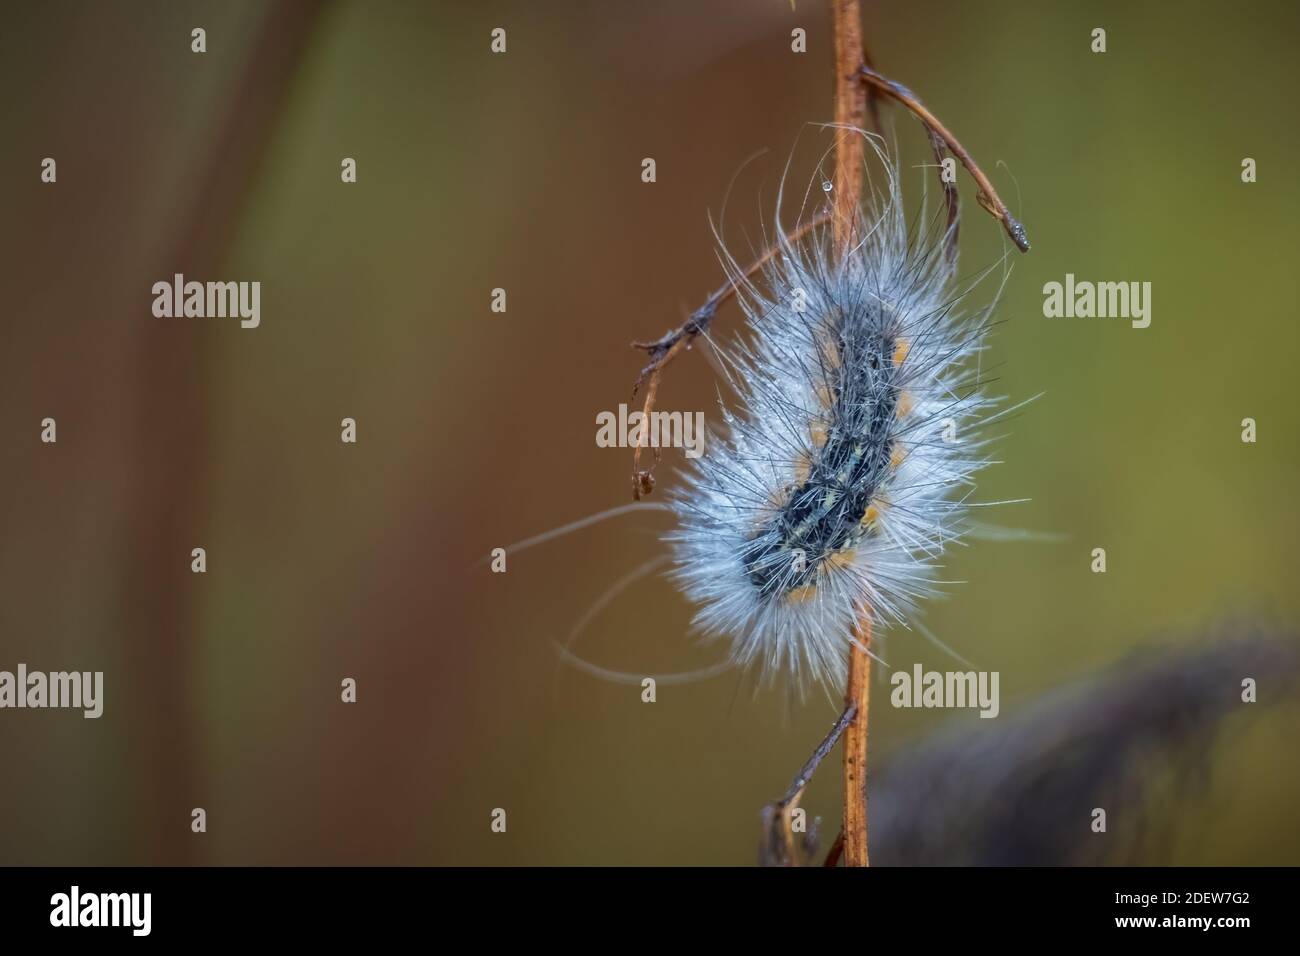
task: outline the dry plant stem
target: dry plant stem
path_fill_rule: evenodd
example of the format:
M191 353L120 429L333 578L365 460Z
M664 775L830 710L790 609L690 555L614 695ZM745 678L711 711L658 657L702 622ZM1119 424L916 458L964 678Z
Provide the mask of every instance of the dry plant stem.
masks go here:
M654 406L662 370L681 352L690 348L696 337L708 330L719 308L736 295L738 283L753 276L769 263L782 247L778 242L767 249L738 277L731 279L710 295L703 305L694 311L684 324L652 342L633 342L633 346L649 352L650 361L641 371L633 387L633 398L644 383L646 387L642 422L647 423ZM633 498L638 500L654 488L653 469L642 470L640 464L647 429L644 425L638 431L634 447L633 476ZM832 213L823 210L786 235L786 243L793 244L828 221Z
M843 832L840 832L833 843L823 864L824 867L836 867L842 854L844 842Z
M797 804L820 763L835 745L856 714L856 708L851 705L846 707L837 721L794 779L779 804L781 806L793 806Z
M932 136L938 138L966 168L978 187L977 200L982 207L1002 223L1007 234L1023 253L1031 248L1023 225L1012 216L992 185L973 158L950 131L924 106L911 90L883 76L867 65L859 67L859 75L862 82L871 88L897 101L920 119Z
M808 785L821 762L832 750L856 714L856 709L851 704L842 713L835 724L800 770L781 799L771 806L780 820L780 837L784 845L784 859L793 862L796 858L795 840L792 817L793 811L797 808Z
M859 213L864 142L860 133L866 112L867 88L859 79L865 67L859 0L833 0L836 78L835 99L835 119L838 126L834 183L834 238L841 255L853 244L853 229ZM868 865L865 774L867 746L870 659L865 650L870 638L870 626L864 614L849 650L849 665L845 699L846 710L854 714L844 733L843 855L846 866Z
M836 245L842 251L850 245L858 211L864 156L864 139L858 131L863 127L866 109L867 91L858 78L861 71L865 69L860 14L858 0L833 0L833 17L836 42L835 57L836 80L835 105L836 140L833 203L833 228Z
M975 161L950 131L906 88L878 74L864 59L856 0L834 0L837 70L836 123L856 129L862 126L863 103L846 88L846 84L891 97L915 114L924 124L937 160L942 161L945 147L963 164L977 184L979 204L1002 223L1008 235L1022 252L1030 249L1024 227L1013 217ZM850 651L849 670L845 696L846 708L853 708L859 716L850 723L844 734L844 802L843 831L828 855L825 866L834 866L842 856L845 866L868 866L868 845L866 777L868 738L871 624L864 614L859 621ZM840 130L841 146L850 138L858 144L857 149L837 148L837 227L850 229L857 210L862 155L860 137ZM948 214L947 255L955 257L958 214L956 189L944 182L944 193ZM837 232L837 240L845 244L851 236ZM870 104L875 117L874 97Z
M850 651L849 672L845 695L846 703L854 705L859 715L848 727L844 735L843 769L844 773L844 803L842 845L845 866L868 866L867 792L866 779L870 678L871 659L866 649L870 641L871 632L869 620L865 616L860 619Z

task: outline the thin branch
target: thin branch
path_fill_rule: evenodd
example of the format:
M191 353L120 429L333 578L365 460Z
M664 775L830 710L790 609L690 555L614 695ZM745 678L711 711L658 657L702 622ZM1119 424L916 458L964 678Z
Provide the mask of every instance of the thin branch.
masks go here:
M818 747L805 763L793 780L785 795L777 805L797 804L818 766L835 745L856 714L856 707L849 704Z
M845 709L835 724L802 767L781 799L765 807L763 812L765 844L763 855L768 862L777 865L795 865L798 857L792 817L818 766L834 747L855 716L856 709L851 705Z
M943 172L943 163L945 158L946 146L941 137L927 127L927 134L938 165L940 184L943 191L947 212L947 227L945 233L945 255L949 264L955 264L957 256L960 215L960 199L955 183L945 179Z
M864 140L858 131L864 126L868 91L858 80L859 72L865 68L859 0L832 0L836 67L835 105L836 141L833 206L833 222L836 245L842 252L851 246L853 232L858 219L864 156Z
M862 65L859 70L860 78L868 87L894 99L918 117L932 135L937 136L969 172L978 187L977 200L982 207L1002 223L1008 235L1022 252L1028 252L1030 245L1023 225L1012 216L991 183L968 152L955 137L921 102L915 93L904 86L883 76L867 65Z
M836 78L835 95L835 115L837 130L834 209L835 240L842 256L852 246L854 225L858 222L863 164L863 138L855 131L861 129L864 120L868 88L858 79L865 67L859 0L833 0ZM864 616L857 631L866 635L866 642L856 638L850 645L848 675L845 693L845 710L853 714L844 735L843 809L844 857L847 866L864 866L868 864L865 773L870 659L866 652L870 624Z
M640 463L648 430L647 423L654 408L658 385L663 369L681 352L689 349L697 337L708 330L719 308L735 296L741 282L752 277L768 264L784 245L795 243L830 219L831 212L823 210L790 232L783 243L774 244L766 250L738 276L731 278L707 298L704 304L694 311L682 325L653 342L632 342L633 347L649 352L650 361L641 371L633 387L633 398L644 384L646 392L642 410L642 427L638 429L633 458L633 495L638 501L654 488L653 467L642 471ZM656 464L660 453L655 449Z
M843 831L841 831L837 836L831 847L823 864L824 867L836 867L842 854L844 843Z

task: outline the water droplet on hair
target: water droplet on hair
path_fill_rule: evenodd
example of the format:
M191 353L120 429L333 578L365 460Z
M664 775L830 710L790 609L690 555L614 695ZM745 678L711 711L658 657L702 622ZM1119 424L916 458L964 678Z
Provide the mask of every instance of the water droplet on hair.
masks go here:
M831 180L827 180L822 182L822 188L824 192L829 193L833 190L833 184Z

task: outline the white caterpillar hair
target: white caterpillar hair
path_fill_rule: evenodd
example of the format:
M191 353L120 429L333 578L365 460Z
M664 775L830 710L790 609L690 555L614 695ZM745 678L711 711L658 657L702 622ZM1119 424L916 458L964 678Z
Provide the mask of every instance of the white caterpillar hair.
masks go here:
M707 635L730 639L732 663L759 670L765 680L784 672L802 687L811 681L841 687L854 623L863 616L877 626L910 621L921 598L936 592L935 569L944 548L964 534L974 474L987 463L978 431L992 401L981 393L978 363L992 307L959 315L953 263L945 251L949 233L941 227L909 232L895 167L885 160L886 191L872 191L847 253L837 256L827 227L794 244L785 239L755 284L726 259L752 332L748 339L718 350L737 399L722 408L724 427L701 458L687 462L682 482L670 497L678 528L665 536L673 551L673 578L698 607L694 624Z

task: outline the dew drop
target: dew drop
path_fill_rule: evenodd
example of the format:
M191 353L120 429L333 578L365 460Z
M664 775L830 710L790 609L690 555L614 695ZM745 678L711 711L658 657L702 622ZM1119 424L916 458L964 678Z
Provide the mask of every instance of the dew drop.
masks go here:
M824 192L829 193L833 190L833 184L831 180L827 180L822 182L822 188Z

